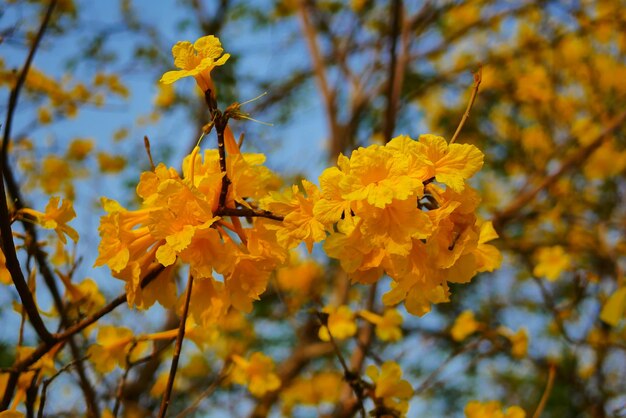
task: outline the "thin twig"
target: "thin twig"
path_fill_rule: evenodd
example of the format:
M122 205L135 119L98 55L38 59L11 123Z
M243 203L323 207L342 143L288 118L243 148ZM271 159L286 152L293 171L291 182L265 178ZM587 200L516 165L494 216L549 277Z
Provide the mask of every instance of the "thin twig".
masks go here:
M556 368L554 364L552 364L549 369L548 380L544 391L542 397L532 418L539 418L544 409L552 390L555 378L556 372Z
M89 356L85 356L79 359L76 359L67 364L56 372L56 373L49 378L43 381L41 398L39 404L38 412L37 417L39 418L43 418L43 414L46 401L47 391L48 387L52 382L54 380L61 374L66 371L73 366L85 360Z
M177 415L176 418L183 418L196 410L202 401L207 398L211 396L213 393L219 386L228 376L229 372L229 368L231 364L231 360L227 359L224 363L220 371L216 377L206 390L202 392L192 404Z
M403 80L398 77L398 69L400 65L397 54L397 43L400 32L401 21L403 14L403 9L402 0L394 0L391 4L392 25L390 51L390 60L388 70L387 103L384 125L384 139L386 143L391 140L395 126L396 113L398 106L398 102L399 94Z
M479 67L478 71L474 75L474 83L472 93L469 101L465 111L461 120L449 144L453 144L456 140L469 116L469 113L474 103L477 96L482 79L482 67Z
M193 275L190 274L188 281L184 305L182 315L180 320L180 324L173 357L166 387L163 397L158 417L161 418L165 418L168 406L169 406L171 395L181 351L185 333L185 328L193 286Z
M46 354L57 344L62 343L95 322L127 301L127 294L123 293L98 311L79 322L68 328L63 332L53 335L52 341L47 342L43 342L28 356L13 365L9 370L10 375L5 387L5 392L2 399L0 410L7 409L13 395L18 378L20 373L26 370ZM143 288L152 282L165 268L160 265L148 273L142 280L141 287Z
M146 136L144 136L144 145L149 161L151 169L153 172L155 170L155 166L151 152L151 148L149 138Z
M362 418L365 418L366 414L363 402L363 392L361 384L362 380L359 374L350 370L327 324L327 320L322 313L318 311L316 313L321 326L325 327L329 336L329 340L340 363L344 372L344 377L352 389L358 401L360 413Z

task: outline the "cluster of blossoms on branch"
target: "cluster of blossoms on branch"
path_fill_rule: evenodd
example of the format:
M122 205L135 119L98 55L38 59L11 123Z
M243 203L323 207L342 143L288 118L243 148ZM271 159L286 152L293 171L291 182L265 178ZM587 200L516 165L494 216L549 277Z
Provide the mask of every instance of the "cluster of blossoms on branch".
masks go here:
M483 155L474 145L447 143L443 137L423 135L416 141L407 136L398 136L385 145L373 145L355 150L350 157L339 155L337 166L326 169L319 178L320 187L306 180L280 192L278 177L263 165L264 155L241 153L228 126L222 126L224 153L221 157L219 150L194 150L182 162L182 174L162 164L143 174L136 190L143 204L139 210L131 211L108 199L103 199L107 215L102 218L100 228L101 241L96 265L108 265L116 277L125 280L130 303L142 308L148 307L157 299L166 305L172 305L175 292L173 277L164 272L154 285L142 289L141 280L155 262L165 267L173 266L178 260L189 265L191 274L199 281L194 289L191 312L198 324L208 324L224 316L230 307L246 312L265 290L272 272L287 260L288 250L304 243L311 252L314 243L325 241L323 248L330 257L336 258L355 282L373 284L386 273L393 279L392 288L384 297L385 304L394 305L404 301L407 310L417 316L429 312L431 304L449 301L449 283L468 283L477 272L496 269L501 259L498 251L486 242L497 237L490 223L480 224L475 214L479 199L477 193L465 182L482 167ZM182 70L165 73L161 81L168 84L184 76L193 76L204 91L215 95L209 71L228 60L216 37L204 37L192 44L187 42L177 44L173 49L176 65Z
M219 110L210 72L228 60L218 39L210 35L193 43L179 42L172 50L178 70L167 72L160 81L167 84L192 75L203 92L212 118L205 131L216 130L219 147L202 151L198 145L183 159L181 172L162 163L141 175L136 191L141 200L141 208L129 211L113 200L101 198L107 214L102 217L99 229L101 238L96 266L108 265L115 277L125 281L128 303L144 310L157 301L168 308L176 305L178 296L173 273L176 265L187 265L194 282L189 299L189 313L192 323L208 328L226 317L232 308L247 313L265 291L274 272L289 261L289 252L303 243L311 253L315 243L322 243L327 255L338 260L353 282L371 285L387 275L392 279L391 288L383 297L384 305L393 306L403 302L409 312L418 316L427 313L433 304L450 301L449 283L468 283L477 272L494 270L502 259L496 248L485 243L497 237L491 223L478 221L476 211L480 198L467 182L483 165L483 154L473 145L448 143L442 136L422 135L416 140L402 134L384 145L373 145L353 151L350 157L339 155L337 166L325 169L319 178L320 187L306 180L283 190L276 174L264 166L265 155L242 152L227 122L242 116L238 103L230 106L223 112ZM412 391L407 381L400 381L401 372L398 365L389 361L380 372L375 368L368 369L373 399L380 408L406 412ZM234 354L233 382L247 385L256 397L281 386L270 359L258 353L249 360ZM328 321L320 330L320 338L328 342L332 335L339 340L355 333L354 314L346 307L327 307ZM383 340L393 341L401 337L401 315L390 309L382 316L362 310L361 317L375 324ZM160 273L150 284L143 281L154 270Z

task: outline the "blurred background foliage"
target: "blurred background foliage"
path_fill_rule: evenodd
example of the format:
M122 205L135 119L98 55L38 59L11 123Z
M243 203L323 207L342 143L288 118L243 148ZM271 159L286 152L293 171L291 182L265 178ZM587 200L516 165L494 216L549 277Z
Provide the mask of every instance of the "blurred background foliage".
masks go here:
M46 240L58 270L73 272L76 281L93 276L108 300L123 288L103 271L91 269L97 241L98 197L103 194L134 204L134 186L141 171L149 168L142 137L149 136L155 160L173 165L192 148L209 115L193 83L159 87L156 80L171 67L170 48L177 41L215 33L233 58L213 74L221 107L268 93L244 108L254 118L274 125L236 122L234 130L245 133L244 149L265 152L270 166L286 175L285 184L302 177L314 181L324 167L357 147L384 142L398 134L418 135L427 132L451 138L466 108L472 90L473 74L482 69L480 91L458 142L474 144L485 153L485 165L474 184L482 198L481 217L494 222L505 259L499 272L482 274L469 285L455 286L451 303L438 305L421 319L404 313L403 338L399 343L387 344L372 336L372 324L361 320L356 337L341 342L341 349L359 372L366 363L396 360L416 390L408 416L460 416L469 399L498 400L504 405L521 405L531 417L544 394L551 368L556 374L542 417L626 417L626 334L623 299L616 301L618 314L599 319L609 299L625 287L626 223L626 3L621 0L587 1L469 1L285 0L280 1L190 0L159 2L125 0L102 2L59 0L22 92L12 136L9 160L31 208L58 194L75 200L81 242L72 253L59 248L53 239ZM331 348L317 338L317 321L311 312L330 302L382 313L382 287L351 285L337 264L317 252L283 269L249 316L233 319L199 338L198 346L188 343L176 384L172 412L195 406L198 416L266 416L351 416L350 391L345 388L313 399L299 400L291 388L324 372L341 372ZM49 1L4 1L0 11L0 82L3 113L8 95ZM284 389L258 399L226 384L205 397L229 352L261 351L274 358ZM149 416L159 401L159 384L167 374L171 346L164 353L133 369L121 398L124 416ZM158 308L147 314L130 313L125 306L103 321L129 327L137 333L175 328L175 315ZM85 407L73 378L59 379L47 408L58 416L72 416ZM88 377L94 382L101 409L113 404L122 370L102 374L88 366ZM9 325L0 335L0 365L11 365L20 317L7 306L0 314ZM464 310L472 311L477 330L458 341L449 332ZM95 341L95 331L81 336L78 344L83 352ZM4 304L17 300L17 293L5 286L0 294ZM37 290L41 305L51 307L43 284ZM34 344L34 335L27 330L25 339Z

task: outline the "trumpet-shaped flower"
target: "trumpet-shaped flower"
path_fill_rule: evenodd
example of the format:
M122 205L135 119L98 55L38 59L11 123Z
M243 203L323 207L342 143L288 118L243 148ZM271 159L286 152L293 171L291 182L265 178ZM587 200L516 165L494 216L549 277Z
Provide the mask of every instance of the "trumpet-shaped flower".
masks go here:
M21 212L33 216L40 225L47 229L54 229L61 241L66 244L66 235L76 242L78 241L79 237L78 233L71 227L66 224L76 216L76 214L73 208L72 202L66 199L62 201L60 197L52 197L46 207L44 213L28 208L21 209Z
M178 42L172 49L172 53L174 60L174 64L181 70L170 71L166 72L162 77L160 81L165 84L170 84L182 78L190 76L194 77L198 85L204 92L215 89L211 77L211 71L217 66L223 65L229 58L230 54L223 54L223 49L218 38L212 35L199 38L194 44L188 41Z

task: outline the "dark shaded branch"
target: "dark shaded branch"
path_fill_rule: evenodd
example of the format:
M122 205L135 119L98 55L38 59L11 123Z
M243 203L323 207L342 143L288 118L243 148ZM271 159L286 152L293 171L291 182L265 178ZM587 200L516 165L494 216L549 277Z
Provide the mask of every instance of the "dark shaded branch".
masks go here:
M162 400L158 417L161 418L165 418L170 401L175 378L185 333L185 328L193 286L193 276L190 274L189 276L184 304L174 352L166 388Z

